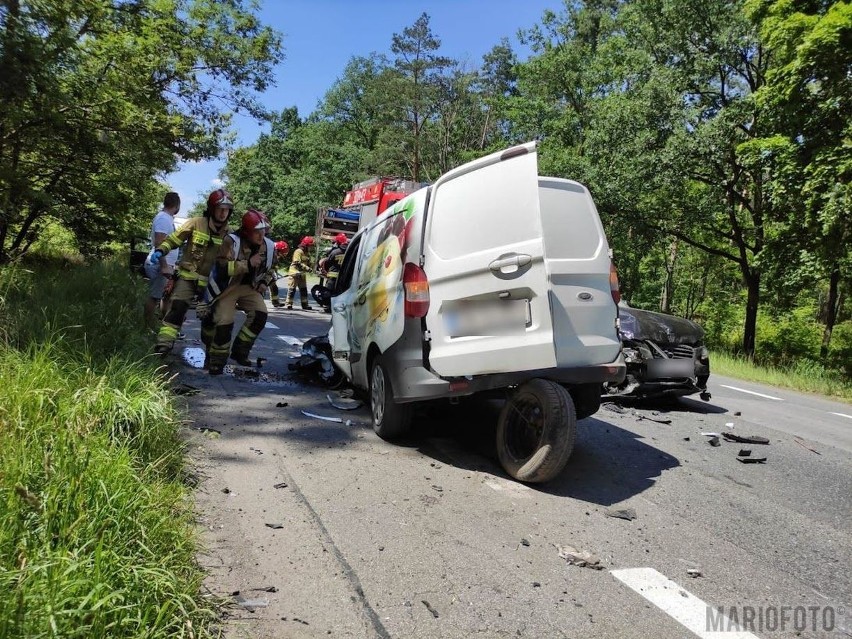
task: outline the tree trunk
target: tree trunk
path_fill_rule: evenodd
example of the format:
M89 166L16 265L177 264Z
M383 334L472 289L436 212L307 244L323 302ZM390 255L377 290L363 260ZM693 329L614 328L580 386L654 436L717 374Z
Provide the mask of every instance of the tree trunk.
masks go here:
M821 360L827 357L834 325L835 325L837 314L838 291L840 278L840 270L836 263L830 277L829 284L829 290L826 311L826 320L820 352Z
M676 238L670 242L667 256L665 258L665 266L666 276L661 292L660 307L660 311L670 315L674 290L674 273L678 250L678 242Z
M756 335L756 326L759 303L760 291L760 272L754 269L749 269L749 271L745 276L745 282L747 289L747 301L744 328L743 343L743 352L749 360L753 360L755 355Z

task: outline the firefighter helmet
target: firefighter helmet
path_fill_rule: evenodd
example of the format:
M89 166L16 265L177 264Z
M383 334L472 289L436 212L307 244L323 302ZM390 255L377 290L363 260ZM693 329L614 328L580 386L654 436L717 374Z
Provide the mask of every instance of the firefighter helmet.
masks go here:
M335 236L334 241L336 243L341 246L342 246L348 243L348 239L346 235L344 233L340 233Z
M275 242L274 247L276 251L281 252L285 252L285 253L289 250L289 246L286 241L281 240L283 241L279 241Z
M299 246L302 247L309 247L314 245L314 238L310 236L306 236L302 238L302 239Z
M223 189L219 188L210 193L207 200L207 207L204 213L205 217L210 217L215 209L220 206L226 206L230 209L228 217L229 219L234 207L233 201L229 193Z
M248 209L242 218L241 225L241 231L246 233L257 230L261 230L269 228L268 221L263 213L255 209Z

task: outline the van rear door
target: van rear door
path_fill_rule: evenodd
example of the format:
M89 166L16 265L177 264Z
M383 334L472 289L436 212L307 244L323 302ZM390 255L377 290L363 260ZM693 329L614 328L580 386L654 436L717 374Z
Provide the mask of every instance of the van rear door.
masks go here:
M433 372L448 377L552 368L556 362L540 214L536 144L529 143L467 163L443 175L432 187L423 236L423 267L428 278L431 303L426 318L426 328L429 332L429 362Z

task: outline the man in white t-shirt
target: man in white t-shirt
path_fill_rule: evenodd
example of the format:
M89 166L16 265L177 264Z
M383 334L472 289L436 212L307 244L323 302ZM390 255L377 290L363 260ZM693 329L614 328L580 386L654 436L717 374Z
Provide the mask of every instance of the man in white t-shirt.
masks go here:
M146 258L145 267L146 275L150 281L149 296L145 303L144 316L146 327L153 329L157 329L157 320L155 316L156 307L160 307L161 317L165 316L168 296L167 289L172 277L178 257L178 251L170 251L155 264L149 264L150 260ZM153 219L151 230L151 240L152 250L161 244L165 238L175 231L174 219L180 208L180 199L178 193L170 192L164 196L163 208Z

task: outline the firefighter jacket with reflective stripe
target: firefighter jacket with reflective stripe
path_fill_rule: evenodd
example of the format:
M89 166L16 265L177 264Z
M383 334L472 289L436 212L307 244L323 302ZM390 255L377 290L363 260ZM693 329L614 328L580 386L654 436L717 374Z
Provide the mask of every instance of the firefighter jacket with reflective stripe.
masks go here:
M182 279L197 280L201 283L205 283L213 266L223 240L230 230L225 224L219 233L214 231L206 217L196 217L188 220L178 229L164 240L157 248L165 254L180 247L185 244L182 256L177 264L177 273Z
M328 279L333 279L337 277L341 268L345 254L345 248L335 244L327 255L325 263L325 268Z
M300 247L294 251L293 258L288 274L291 275L301 274L311 272L312 269L309 255L307 251Z
M274 243L266 237L260 246L253 246L248 242L242 242L242 238L238 234L232 233L224 238L218 253L208 286L208 294L210 298L215 298L229 286L244 284L257 288L261 284L268 286L274 281ZM250 266L249 259L256 254L261 254L261 264L257 268Z

